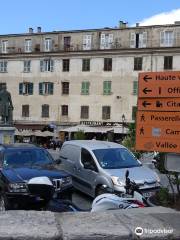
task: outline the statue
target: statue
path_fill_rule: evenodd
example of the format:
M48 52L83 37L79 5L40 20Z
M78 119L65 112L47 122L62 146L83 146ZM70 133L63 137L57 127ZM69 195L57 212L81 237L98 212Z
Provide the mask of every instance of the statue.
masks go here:
M1 123L4 124L12 124L13 120L13 108L14 110L11 98L11 94L7 91L6 86L7 85L3 85L1 90L0 93L0 111Z

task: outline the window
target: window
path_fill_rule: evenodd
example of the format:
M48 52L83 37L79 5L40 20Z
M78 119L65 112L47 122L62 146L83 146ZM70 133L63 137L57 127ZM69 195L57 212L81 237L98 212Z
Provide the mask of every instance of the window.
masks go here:
M39 94L42 95L53 95L54 83L48 82L40 82L39 85Z
M173 31L163 31L161 32L160 33L160 46L166 47L170 47L173 46L174 40L174 35Z
M90 59L82 59L82 71L90 71Z
M83 82L82 81L81 90L81 94L84 95L88 95L89 93L89 89L90 83L87 81Z
M52 49L52 39L50 38L45 38L44 43L44 51L51 51Z
M65 51L69 51L70 50L71 38L69 35L68 37L64 37L64 49Z
M136 120L137 106L133 106L132 109L132 120Z
M29 105L22 105L22 117L29 117Z
M6 88L6 83L0 83L0 91L4 88Z
M6 40L2 40L1 43L1 52L3 53L7 53L8 51L8 41Z
M54 61L51 59L43 59L45 60L40 60L40 71L42 72L46 72L51 71L51 73L54 69Z
M89 117L89 106L81 106L81 118L86 119L90 118Z
M104 71L112 71L112 58L105 58L104 61Z
M69 61L70 63L69 59L63 59L63 72L69 72Z
M173 68L173 56L165 56L164 59L164 70L172 70Z
M110 49L112 47L113 41L113 34L106 34L102 33L101 36L100 45L100 49Z
M135 57L134 60L134 70L142 70L142 57Z
M81 154L81 162L85 168L90 169L94 171L98 172L97 167L91 154L87 149L83 148L82 147Z
M133 95L137 95L138 91L138 82L137 81L133 81Z
M44 104L43 106L42 104L42 116L41 114L42 118L48 118L49 116L49 105L48 104Z
M62 116L68 116L68 105L63 105L62 104L61 109Z
M32 40L30 39L25 39L25 43L24 48L25 52L31 52L32 50Z
M103 106L102 109L102 119L106 120L109 119L110 119L110 115L111 107L109 106Z
M0 61L0 72L7 72L7 61Z
M92 36L90 35L84 35L83 38L83 50L91 50L91 42Z
M33 83L29 82L22 82L24 83L19 83L19 95L32 95L33 93Z
M29 60L25 60L24 63L24 72L30 72L31 68L31 61Z
M106 95L110 95L111 93L111 81L104 81L103 84L103 94Z
M62 94L67 94L68 96L69 92L69 82L62 82Z
M147 45L147 32L142 32L144 33L131 33L130 36L130 47L133 48L145 48Z

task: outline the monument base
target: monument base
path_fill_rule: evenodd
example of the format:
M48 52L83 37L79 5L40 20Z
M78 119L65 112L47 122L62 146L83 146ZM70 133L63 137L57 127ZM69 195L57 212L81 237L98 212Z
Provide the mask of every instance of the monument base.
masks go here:
M9 126L0 126L0 144L12 144L14 143L15 127Z

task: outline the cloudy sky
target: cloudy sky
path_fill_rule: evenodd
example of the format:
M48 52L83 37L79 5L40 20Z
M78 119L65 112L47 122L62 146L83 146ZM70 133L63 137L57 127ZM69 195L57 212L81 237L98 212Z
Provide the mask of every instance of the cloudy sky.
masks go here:
M0 34L19 33L27 32L28 28L31 27L36 31L37 26L41 26L43 31L65 30L82 29L88 29L118 26L118 21L122 20L129 23L127 25L131 26L136 23L141 23L141 25L162 24L174 23L174 21L180 21L180 0L125 0L70 0L32 0L28 1L20 0L13 0L9 1L1 1L0 8L1 8L0 19Z

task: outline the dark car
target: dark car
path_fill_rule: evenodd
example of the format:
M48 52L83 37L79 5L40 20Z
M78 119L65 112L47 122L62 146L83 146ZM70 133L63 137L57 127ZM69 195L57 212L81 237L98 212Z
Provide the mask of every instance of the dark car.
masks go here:
M62 198L70 198L72 191L72 182L71 177L69 174L62 170L57 169L57 165L58 161L54 161L53 159L47 150L31 145L22 145L18 146L14 145L0 146L0 209L28 209L34 206L41 206L42 198L37 194L35 195L30 192L27 184L29 180L35 177L40 177L45 176L49 178L53 184L55 189L55 196L58 198L62 196Z

